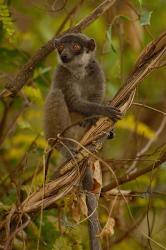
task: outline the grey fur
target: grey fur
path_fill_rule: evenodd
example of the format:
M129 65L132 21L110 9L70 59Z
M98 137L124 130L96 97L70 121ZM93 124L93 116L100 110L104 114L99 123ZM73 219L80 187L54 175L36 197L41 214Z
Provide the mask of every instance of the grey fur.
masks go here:
M106 106L102 104L104 98L105 90L105 79L103 71L98 63L95 58L94 47L93 50L88 49L88 43L91 39L86 36L82 34L70 34L60 37L57 42L61 42L65 37L65 45L68 50L68 53L70 53L69 46L72 41L72 37L76 41L81 42L82 48L81 54L73 56L72 51L71 52L72 61L64 63L60 60L60 62L56 69L55 74L52 85L46 100L45 107L44 123L45 131L45 136L48 141L51 138L56 138L57 134L62 132L62 131L73 123L83 118L90 116L97 115L107 116L115 120L120 119L121 114L117 109ZM81 126L77 126L77 128L74 127L66 132L65 136L73 138L79 140L82 135L82 131ZM71 143L67 143L67 147L71 145ZM56 147L62 151L60 146ZM61 57L61 54L58 55Z

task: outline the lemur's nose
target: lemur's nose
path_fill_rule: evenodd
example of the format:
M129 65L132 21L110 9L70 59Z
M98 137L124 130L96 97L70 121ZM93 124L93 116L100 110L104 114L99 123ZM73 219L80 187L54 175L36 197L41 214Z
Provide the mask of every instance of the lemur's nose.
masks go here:
M63 63L66 63L70 61L70 58L65 54L63 55L61 55L61 60L62 58Z

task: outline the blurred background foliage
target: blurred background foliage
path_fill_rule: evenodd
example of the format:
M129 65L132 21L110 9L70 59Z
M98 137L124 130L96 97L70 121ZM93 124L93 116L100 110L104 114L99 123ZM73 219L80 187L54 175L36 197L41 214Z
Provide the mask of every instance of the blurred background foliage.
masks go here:
M46 145L43 134L43 109L44 101L49 89L53 73L57 64L56 54L52 52L45 61L40 63L28 83L14 100L0 103L1 125L6 114L7 114L5 127L0 127L0 207L1 218L7 209L14 203L19 203L28 194L38 188L43 183L43 174L42 170L43 156ZM97 44L97 56L106 74L106 86L107 100L111 99L123 83L131 70L136 60L147 43L164 31L166 22L166 0L117 0L115 5L104 15L88 27L84 32L95 39ZM70 11L76 6L76 11L71 14L64 26L64 30L74 25L93 10L102 1L50 0L10 0L4 1L0 0L0 90L4 89L5 84L9 82L34 53L56 33ZM137 227L126 235L123 240L116 242L116 238L129 226L133 219L136 220L140 215L145 213L150 203L149 215L151 235L156 241L166 246L165 234L166 230L166 174L164 163L161 168L152 173L141 177L123 186L123 189L143 193L135 197L127 198L128 208L123 199L119 199L117 207L113 209L112 215L116 222L115 227L115 242L111 243L112 239L107 236L103 238L103 249L110 249L111 244L114 250L123 249L129 250L150 249L146 238L142 232L148 233L146 214ZM156 131L161 123L163 116L157 112L143 107L133 105L122 121L118 122L116 128L116 136L114 140L107 141L102 152L102 158L108 159L122 160L116 167L118 177L131 167L132 161L123 161L125 159L132 159L150 139L154 139L154 142L144 157L145 161L140 162L138 167L143 167L150 163L155 161L165 142L166 134L164 129L155 142ZM26 230L15 238L13 249L37 249L37 240L40 245L39 249L47 249L54 250L63 249L67 250L76 249L88 249L88 241L87 226L85 222L76 225L72 217L72 212L69 205L73 200L72 194L64 200L56 203L54 208L44 212L41 233L40 228L41 221L40 215L35 217ZM138 87L135 102L142 103L164 111L166 106L166 73L165 69L158 69ZM108 200L103 198L100 203L99 210L101 224L103 227L108 218L108 208L112 206L113 197ZM50 176L53 172L60 159L58 152L54 152L49 169ZM113 177L104 168L104 184L109 184ZM146 191L151 187L155 191L161 194L149 196ZM162 249L156 244L152 244L152 249Z

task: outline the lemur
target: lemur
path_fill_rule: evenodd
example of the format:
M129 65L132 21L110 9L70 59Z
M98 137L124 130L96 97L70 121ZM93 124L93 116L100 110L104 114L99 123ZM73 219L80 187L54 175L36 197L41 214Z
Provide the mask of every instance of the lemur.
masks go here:
M45 102L45 113L44 117L45 137L50 143L58 134L62 132L72 124L81 119L93 116L105 116L111 118L114 122L121 118L121 112L116 108L103 104L103 100L105 95L105 79L103 71L95 56L96 45L94 40L81 33L68 33L55 40L55 47L57 51L59 63L56 69L51 88ZM75 127L71 128L64 133L65 137L71 138L79 140L82 135L82 124ZM64 145L56 145L57 149L61 151L64 154L68 154ZM68 141L63 141L65 145L70 147L72 143ZM91 126L88 122L86 127Z

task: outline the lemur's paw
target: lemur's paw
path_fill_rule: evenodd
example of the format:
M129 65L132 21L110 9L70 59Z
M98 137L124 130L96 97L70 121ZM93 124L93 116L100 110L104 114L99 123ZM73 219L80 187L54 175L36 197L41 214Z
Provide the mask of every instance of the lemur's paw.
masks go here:
M122 113L118 108L107 106L106 109L106 115L115 122L118 120L122 119L123 114Z
M113 139L115 136L116 135L114 129L112 129L108 134L107 139Z
M81 121L79 125L84 128L88 128L92 126L93 125L95 125L98 119L99 118L92 118L88 117L90 118L82 121Z

